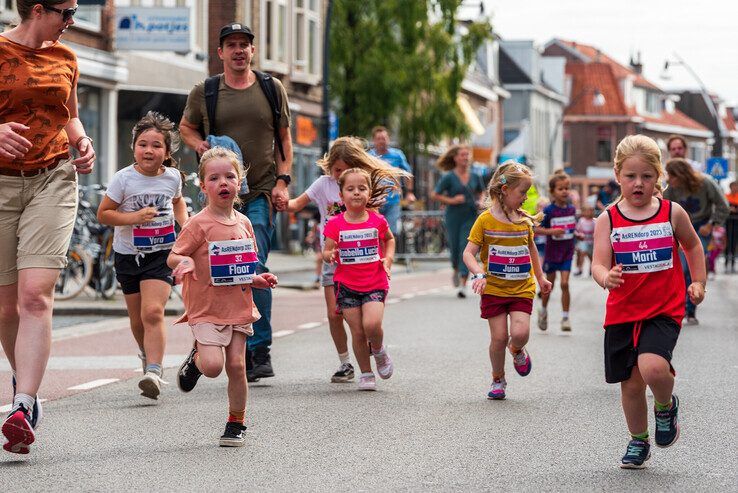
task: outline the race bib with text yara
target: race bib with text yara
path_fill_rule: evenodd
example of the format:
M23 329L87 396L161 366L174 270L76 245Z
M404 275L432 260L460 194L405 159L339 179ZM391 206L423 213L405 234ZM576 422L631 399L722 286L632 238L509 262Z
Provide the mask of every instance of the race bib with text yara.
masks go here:
M563 229L564 233L558 236L554 235L550 236L552 240L571 240L574 236L574 232L576 225L575 216L571 215L572 216L566 216L551 218L551 227L557 229Z
M253 238L247 238L236 240L210 241L208 247L211 277L212 284L216 286L250 284L256 274L258 260Z
M339 235L338 247L340 263L345 265L352 264L362 264L380 261L379 246L379 237L377 228L370 228L366 229L341 231Z
M524 280L530 278L531 262L530 253L527 246L511 246L489 245L488 252L487 266L489 274L498 278L505 280Z
M672 268L673 262L673 246L674 242L672 227L668 221L663 223L651 224L614 228L610 236L616 264L622 264L623 274L629 274L661 271Z
M152 252L171 249L175 241L174 215L167 215L162 217L158 217L148 223L136 225L132 226L133 239L133 243L136 250L140 252Z

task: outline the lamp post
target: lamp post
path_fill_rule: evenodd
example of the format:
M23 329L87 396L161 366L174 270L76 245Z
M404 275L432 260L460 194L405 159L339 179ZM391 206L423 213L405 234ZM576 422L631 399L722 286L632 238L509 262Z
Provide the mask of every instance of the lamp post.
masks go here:
M330 113L329 86L329 82L330 30L333 4L332 0L326 0L327 3L323 34L322 84L322 131L321 148L322 154L327 154L329 145Z
M573 106L585 96L591 93L592 95L592 104L596 107L603 107L606 102L604 95L596 88L586 87L578 92L563 109L560 117L557 121L552 132L549 142L549 147L548 154L550 167L553 169L554 163L553 150L559 130L563 125L566 109Z
M663 69L659 77L664 80L671 80L671 75L668 69L673 66L682 66L697 83L703 99L713 120L714 125L713 129L715 134L715 143L712 149L712 156L722 156L722 136L720 130L720 120L719 113L712 98L709 94L705 85L698 75L686 61L675 52L672 55L675 60L665 60Z

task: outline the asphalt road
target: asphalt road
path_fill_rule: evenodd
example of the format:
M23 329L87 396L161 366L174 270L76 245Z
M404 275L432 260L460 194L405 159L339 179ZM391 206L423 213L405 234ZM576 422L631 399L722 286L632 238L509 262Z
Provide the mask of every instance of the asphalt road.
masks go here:
M736 426L738 359L736 335L738 275L710 283L707 300L699 312L701 326L684 328L674 355L682 430L680 441L669 449L655 449L647 470L622 470L617 467L628 438L620 408L618 387L604 383L601 328L605 293L588 280L574 279L573 333L565 335L558 332L558 294L553 294L549 332L540 334L534 327L529 347L534 367L529 377L517 377L508 358L508 400L491 402L484 398L489 383L488 328L478 314L477 299L458 300L450 290L411 297L387 307L385 319L386 342L397 367L394 377L378 383L377 393L359 393L353 384L327 383L338 362L325 326L278 339L273 350L276 377L251 386L247 418L248 440L244 448L224 449L217 446L226 416L226 379L203 380L190 395L179 394L173 381L157 405L145 403L132 392L136 380L121 382L45 404L46 416L31 456L0 455L0 489L29 491L234 490L258 491L455 490L550 491L655 491L738 490L738 467ZM290 310L287 300L280 309Z

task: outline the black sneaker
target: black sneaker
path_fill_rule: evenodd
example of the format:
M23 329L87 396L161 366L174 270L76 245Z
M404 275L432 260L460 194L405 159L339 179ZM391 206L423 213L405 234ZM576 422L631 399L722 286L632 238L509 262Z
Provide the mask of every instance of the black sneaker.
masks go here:
M251 383L259 381L259 378L253 376L253 366L254 368L253 360L254 352L246 348L245 358L246 362L246 366L247 382Z
M30 450L30 446L35 440L35 435L31 421L31 417L30 413L23 404L19 404L12 409L3 423L1 429L2 433L6 439L6 443L3 446L4 450L13 453L28 454Z
M231 422L227 422L224 433L220 438L219 443L220 447L239 447L244 445L245 441L244 431L248 428L241 423Z
M269 346L256 346L253 351L253 368L249 375L247 371L247 378L250 376L255 379L271 377L275 376L271 363L270 350Z
M340 366L336 372L332 375L331 380L332 383L345 383L353 380L355 375L353 366L349 363L345 363Z
M43 417L43 409L40 401L37 395L35 399L33 408L30 414L30 422L34 430L37 429ZM16 393L16 380L15 375L12 375L13 399L14 400Z
M179 368L177 376L177 385L182 392L189 392L194 389L198 380L202 374L195 364L194 358L197 351L194 346L188 356Z
M621 460L620 468L625 468L640 469L645 467L645 463L650 457L650 446L649 442L637 439L632 439L628 444L626 453Z
M669 410L663 411L654 410L656 425L655 440L656 446L663 448L668 447L675 443L679 437L678 411L679 405L679 400L676 395L672 395L672 405Z

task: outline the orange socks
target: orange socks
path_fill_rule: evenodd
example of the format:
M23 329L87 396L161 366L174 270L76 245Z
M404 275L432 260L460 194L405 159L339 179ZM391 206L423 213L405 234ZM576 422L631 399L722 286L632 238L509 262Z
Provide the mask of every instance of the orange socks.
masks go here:
M228 422L234 422L238 423L243 424L245 419L245 410L239 411L235 411L229 410L229 413Z

